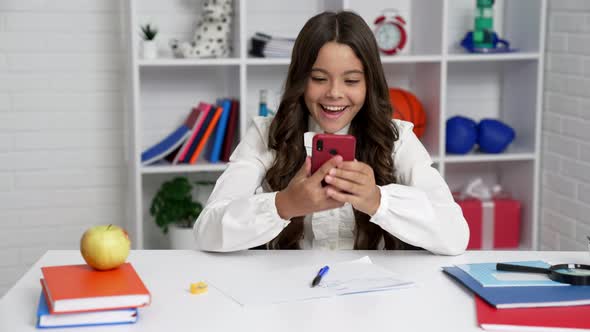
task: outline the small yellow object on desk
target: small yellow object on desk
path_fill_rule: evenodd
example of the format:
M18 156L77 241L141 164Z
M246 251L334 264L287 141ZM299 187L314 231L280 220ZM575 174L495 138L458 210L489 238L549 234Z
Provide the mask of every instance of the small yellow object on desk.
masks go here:
M206 293L208 289L208 285L204 282L202 281L198 281L200 282L192 283L190 285L190 293L193 294L199 294Z

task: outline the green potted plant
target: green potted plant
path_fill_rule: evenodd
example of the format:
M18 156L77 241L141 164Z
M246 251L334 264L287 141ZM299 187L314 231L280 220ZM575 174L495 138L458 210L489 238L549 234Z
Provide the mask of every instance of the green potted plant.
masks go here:
M194 186L186 177L176 177L171 180L164 182L159 189L153 198L150 207L150 213L154 218L155 222L162 231L169 236L172 249L188 249L194 247L194 239L192 233L192 228L203 207L199 201L193 199L192 193ZM195 185L210 185L210 182L196 182Z
M158 29L149 23L141 26L142 50L142 57L145 59L153 59L157 58L158 53L157 44L155 39L158 33Z

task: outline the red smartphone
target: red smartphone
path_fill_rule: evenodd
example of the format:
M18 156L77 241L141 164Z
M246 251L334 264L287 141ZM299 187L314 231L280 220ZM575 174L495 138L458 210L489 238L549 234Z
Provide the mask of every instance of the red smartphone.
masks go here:
M355 158L355 154L356 140L354 136L350 135L320 134L316 134L313 138L311 164L311 170L312 174L318 169L327 161L336 155L342 156L344 161L353 161Z

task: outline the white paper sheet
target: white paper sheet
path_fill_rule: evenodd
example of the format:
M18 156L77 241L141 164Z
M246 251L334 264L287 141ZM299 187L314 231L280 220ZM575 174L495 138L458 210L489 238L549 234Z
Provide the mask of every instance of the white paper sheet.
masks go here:
M369 256L357 260L329 265L330 269L318 286L311 288L311 281L322 266L308 266L263 273L241 274L235 277L208 281L216 288L242 305L267 304L273 304L330 297L350 294L382 291L413 286L413 282L400 279L396 274L372 263Z

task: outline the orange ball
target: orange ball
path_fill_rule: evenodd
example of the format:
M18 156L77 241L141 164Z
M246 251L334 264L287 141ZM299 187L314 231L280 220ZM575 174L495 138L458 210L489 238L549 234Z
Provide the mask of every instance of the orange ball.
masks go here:
M398 119L414 123L413 130L417 137L423 136L426 124L426 115L422 105L418 99L411 93L405 90L398 88L390 88L389 91L390 100L393 110L392 118Z

